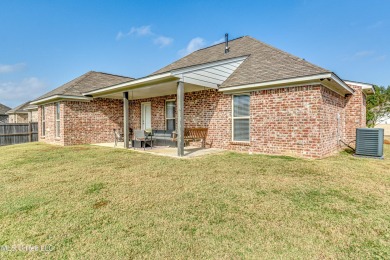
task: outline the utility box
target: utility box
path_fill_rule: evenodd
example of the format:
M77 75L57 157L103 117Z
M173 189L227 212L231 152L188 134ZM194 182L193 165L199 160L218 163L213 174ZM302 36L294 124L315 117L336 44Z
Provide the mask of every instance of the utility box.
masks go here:
M356 128L356 149L355 154L359 156L364 156L383 159L384 134L384 129L380 128Z

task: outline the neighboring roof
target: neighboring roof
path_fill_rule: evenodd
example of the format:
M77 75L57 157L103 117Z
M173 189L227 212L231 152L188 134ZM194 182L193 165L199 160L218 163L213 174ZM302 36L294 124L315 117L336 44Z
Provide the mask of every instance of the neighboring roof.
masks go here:
M187 67L243 56L248 56L245 60L220 87L220 88L266 82L284 79L301 77L325 73L329 73L330 71L310 63L301 58L294 56L248 36L245 36L229 41L229 52L225 55L225 43L222 43L198 50L151 74L155 75Z
M90 71L77 78L72 80L57 88L41 96L33 101L33 103L39 100L46 99L50 97L61 96L84 97L82 93L109 86L126 82L133 80L133 78L100 72Z
M30 106L30 102L32 101L28 101L8 111L7 114L11 114L24 113L28 113L28 111L26 109Z
M6 112L10 110L11 110L11 108L0 103L0 115L6 115Z

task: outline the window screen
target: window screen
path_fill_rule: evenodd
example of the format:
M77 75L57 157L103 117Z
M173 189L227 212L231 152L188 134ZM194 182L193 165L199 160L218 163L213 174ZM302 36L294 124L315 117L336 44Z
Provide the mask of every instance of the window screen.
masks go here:
M234 95L233 98L233 141L242 141L249 142L250 140L250 118L249 120L250 114L250 96L248 95Z

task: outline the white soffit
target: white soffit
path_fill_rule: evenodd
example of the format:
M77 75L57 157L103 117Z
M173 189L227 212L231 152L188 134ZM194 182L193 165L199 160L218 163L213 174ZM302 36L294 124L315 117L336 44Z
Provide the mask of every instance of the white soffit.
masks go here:
M372 84L357 82L344 80L345 83L349 85L352 85L361 87L364 92L368 94L372 94L375 93L375 90L373 85Z

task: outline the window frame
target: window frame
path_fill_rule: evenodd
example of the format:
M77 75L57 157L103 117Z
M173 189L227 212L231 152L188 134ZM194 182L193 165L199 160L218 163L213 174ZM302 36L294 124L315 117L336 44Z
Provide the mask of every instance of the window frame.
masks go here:
M246 143L246 144L250 143L250 136L251 138L250 131L251 127L250 116L250 101L251 97L250 93L240 93L238 94L232 94L232 107L231 111L232 115L232 123L231 121L232 132L231 141L235 143ZM248 141L234 140L234 121L237 119L248 119L249 121L248 129L249 133L249 139ZM247 116L234 117L234 97L236 96L249 96L249 115Z
M46 109L45 105L42 106L41 115L41 136L44 137L45 137L46 133Z
M175 120L174 129L173 131L176 131L176 108L177 104L175 103L176 101L176 99L168 99L166 100L165 101L165 114L164 112L165 118L165 130L168 131L167 126L168 128L167 120ZM175 106L174 117L171 118L170 116L168 119L167 114L167 102L174 102L175 104Z
M61 117L60 102L56 102L55 105L55 136L56 138L60 138L61 137L60 128L61 121L60 120Z

